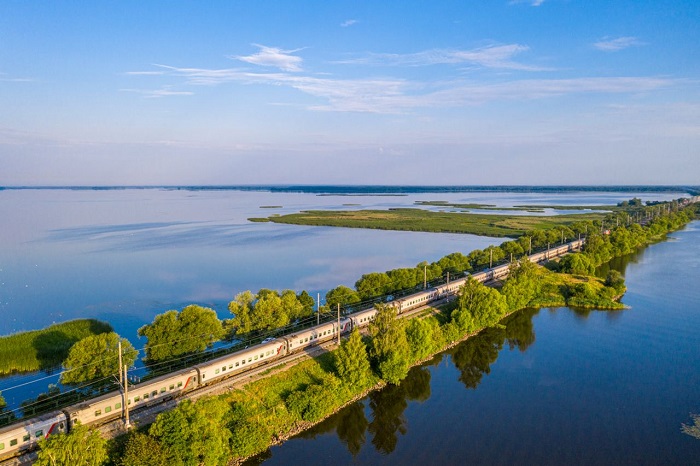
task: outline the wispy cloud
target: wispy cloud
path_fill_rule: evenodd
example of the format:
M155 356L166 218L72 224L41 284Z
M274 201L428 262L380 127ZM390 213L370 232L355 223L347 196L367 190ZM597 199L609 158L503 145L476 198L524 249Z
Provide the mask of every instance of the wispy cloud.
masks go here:
M264 84L289 87L311 96L325 100L325 102L308 106L309 110L326 111L389 113L406 113L418 108L442 108L477 105L492 101L541 99L565 95L591 93L635 93L646 92L674 85L676 81L671 79L650 77L619 77L597 78L516 80L492 84L475 83L462 80L425 83L386 78L348 79L323 78L286 73L256 73L235 69L182 68L159 65L171 75L183 78L185 85L206 85L211 86L234 82L245 84Z
M408 54L373 53L363 57L339 61L335 63L395 66L426 66L442 64L469 65L497 69L506 69L526 71L543 71L551 69L521 63L514 61L513 57L521 53L529 51L529 47L518 44L508 44L483 47L469 50L437 49Z
M630 47L635 46L643 45L643 42L639 41L636 37L624 36L626 37L610 38L606 37L599 41L593 44L594 47L600 50L609 52L613 52L625 49Z
M354 25L358 23L358 21L354 19L350 19L345 21L340 24L341 27L348 27Z
M246 56L231 56L230 58L261 66L275 67L287 72L298 72L302 71L301 65L302 58L291 54L303 49L283 50L279 48L266 46L257 44L252 44L260 49L258 53Z
M0 72L0 82L33 82L36 80L32 78L24 78L12 77L7 74L8 73Z
M541 6L544 2L545 4L545 0L511 0L510 2L509 0L509 5L519 4L523 4L523 3L536 7Z
M170 86L165 86L159 89L150 90L144 89L132 89L128 88L120 89L121 92L130 92L140 94L147 98L159 98L173 96L186 96L195 94L191 91L182 91L172 90Z
M161 71L130 71L123 74L133 76L143 75L146 76L158 75L162 75L164 73Z

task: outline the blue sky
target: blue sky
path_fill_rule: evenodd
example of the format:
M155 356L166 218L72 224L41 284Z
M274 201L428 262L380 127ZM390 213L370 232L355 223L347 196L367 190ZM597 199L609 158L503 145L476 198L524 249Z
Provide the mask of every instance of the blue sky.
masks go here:
M658 0L313 1L171 1L52 1L0 1L0 185L322 184L700 184L700 1Z

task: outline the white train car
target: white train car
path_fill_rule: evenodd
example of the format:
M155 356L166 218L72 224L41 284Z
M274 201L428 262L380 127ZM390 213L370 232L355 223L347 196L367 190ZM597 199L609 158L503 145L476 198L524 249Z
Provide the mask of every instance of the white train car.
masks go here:
M424 305L434 300L438 299L439 293L437 287L432 289L428 290L404 297L396 301L398 304L398 313L400 314L407 311Z
M171 374L161 376L137 385L130 386L128 393L129 398L127 402L130 410L157 403L174 398L189 390L196 388L198 384L198 375L194 369L187 369ZM88 425L95 423L103 423L123 416L124 412L123 404L124 400L123 395L117 390L98 397L69 407L65 411L70 421L69 429L78 424Z
M283 337L287 342L289 354L303 349L337 337L338 333L343 334L351 330L352 324L350 318L344 318L340 320L340 325L336 322L330 322L316 326L300 332Z
M349 316L352 323L352 328L359 328L368 325L375 317L378 311L374 308L373 308L355 313Z
M195 366L194 369L198 372L200 385L207 384L212 382L249 369L256 366L270 361L287 354L287 342L281 338L264 343L259 344L235 353L230 354Z
M66 418L64 413L60 411L55 411L15 424L0 428L0 461L17 455L26 450L35 448L39 440L53 434L66 432L68 428L65 422Z

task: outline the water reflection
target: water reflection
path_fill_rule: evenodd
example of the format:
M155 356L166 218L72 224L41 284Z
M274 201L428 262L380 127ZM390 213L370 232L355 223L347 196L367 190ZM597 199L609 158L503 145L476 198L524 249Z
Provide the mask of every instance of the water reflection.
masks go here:
M482 380L483 376L490 373L490 366L497 360L499 353L506 342L511 349L518 348L522 353L535 342L535 335L531 319L540 311L537 309L525 309L509 317L502 323L503 327L497 327L487 328L478 335L467 340L449 351L453 362L460 373L459 380L469 389L476 389Z

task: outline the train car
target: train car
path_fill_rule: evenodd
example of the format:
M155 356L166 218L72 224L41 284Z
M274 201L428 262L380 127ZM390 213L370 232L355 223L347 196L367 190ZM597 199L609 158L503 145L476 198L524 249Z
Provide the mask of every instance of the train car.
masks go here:
M0 428L0 460L4 460L36 447L37 443L40 439L45 438L52 434L61 433L65 433L68 428L65 415L62 411L55 411L15 424Z
M426 304L438 298L439 293L437 287L429 290L407 296L398 300L397 301L399 307L397 312L400 314L407 311Z
M243 350L194 366L194 368L198 373L199 379L199 383L203 385L242 372L251 368L278 358L287 354L287 343L282 337L268 342L259 344Z
M352 329L352 324L350 318L344 318L340 320L340 325L336 322L330 322L323 324L283 337L287 341L289 353L299 351L307 347L319 344L320 343L332 339L338 335L338 330L342 335L348 332Z
M363 327L369 324L374 318L378 311L374 308L369 309L352 314L349 317L352 323L352 328L358 328Z
M128 398L127 402L130 410L145 406L162 402L176 397L187 391L194 389L198 384L198 375L194 369L188 369L171 374L167 374L134 386L129 386ZM69 429L78 424L88 425L95 423L104 423L123 416L123 407L124 399L121 391L114 391L101 396L69 407L64 410L69 420Z

